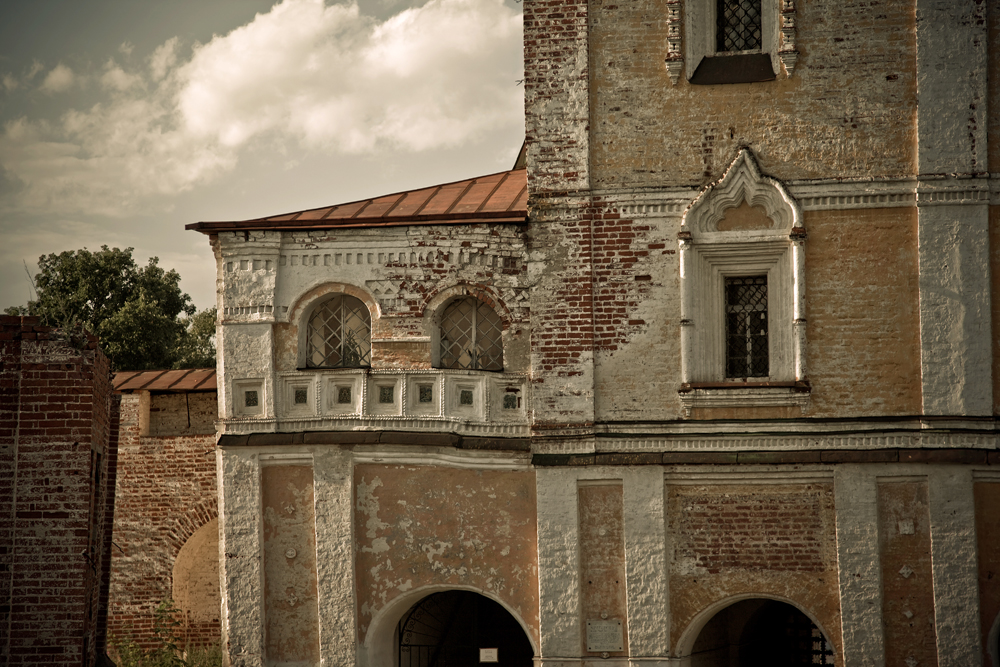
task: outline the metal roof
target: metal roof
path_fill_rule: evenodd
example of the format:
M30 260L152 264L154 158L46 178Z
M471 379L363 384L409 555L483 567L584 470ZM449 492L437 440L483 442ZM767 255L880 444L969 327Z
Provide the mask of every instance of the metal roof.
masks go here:
M115 373L113 380L113 389L118 392L126 393L138 391L187 392L213 391L217 390L216 377L216 369L207 369L132 371L126 371Z
M503 223L524 223L527 219L526 169L515 169L486 176L337 205L262 218L239 221L200 222L187 225L188 229L210 234L225 231L260 230L298 230L444 224Z

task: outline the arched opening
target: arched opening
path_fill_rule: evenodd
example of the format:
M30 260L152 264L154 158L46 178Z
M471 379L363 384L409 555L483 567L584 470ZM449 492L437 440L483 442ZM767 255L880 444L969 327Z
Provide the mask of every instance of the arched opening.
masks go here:
M498 603L484 596L468 591L446 591L432 594L419 601L402 616L397 629L397 667L452 667L490 663L503 667L531 667L533 663L533 649L521 626L515 618Z
M219 644L221 636L221 627L220 623L221 605L218 559L219 554L218 519L213 519L196 531L183 546L176 557L173 569L172 595L175 607L181 612L179 632L177 633L183 644L182 648Z
M794 667L810 665L835 665L833 647L817 626L803 613L794 606L780 601L764 599L748 599L736 603L721 610L704 626L694 644L690 663L692 667L759 667L779 665L783 667Z

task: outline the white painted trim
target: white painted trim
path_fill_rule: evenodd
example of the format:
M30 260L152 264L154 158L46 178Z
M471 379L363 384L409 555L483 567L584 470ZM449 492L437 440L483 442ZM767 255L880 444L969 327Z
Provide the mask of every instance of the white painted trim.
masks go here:
M746 485L766 485L832 483L834 479L833 468L814 466L797 466L796 470L743 465L738 468L727 470L705 470L701 469L669 470L662 475L666 486L698 486L710 484L731 485L735 484Z
M527 452L504 454L474 450L455 450L437 447L378 445L356 445L353 458L354 464L412 465L431 466L441 466L453 468L493 470L522 470L531 468L531 454Z
M842 635L842 659L837 663L847 665L885 665L885 645L882 608L882 579L878 529L877 485L873 467L861 464L850 464L837 467L834 472L835 506Z
M928 490L935 625L939 667L958 667L983 664L981 649L981 628L974 496L971 471L964 467L950 466L931 469L928 475Z
M705 188L688 207L682 217L679 241L681 292L681 379L683 383L725 381L725 310L724 279L730 276L768 275L768 305L769 376L761 379L772 381L803 381L805 368L805 319L797 316L805 312L804 257L801 210L782 183L762 174L750 150L743 148L737 155L721 179ZM728 210L744 203L763 209L772 223L771 229L745 230L719 230L718 225ZM797 405L801 396L792 396L783 389L764 388L744 395L747 405ZM723 398L721 390L680 397L699 401L707 406L733 406L735 397ZM693 405L689 399L684 407L688 416Z

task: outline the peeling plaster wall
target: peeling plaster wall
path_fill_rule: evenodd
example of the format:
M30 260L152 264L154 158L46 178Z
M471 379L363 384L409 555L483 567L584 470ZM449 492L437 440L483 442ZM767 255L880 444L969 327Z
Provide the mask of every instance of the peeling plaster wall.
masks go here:
M538 579L534 473L527 472L480 471L419 466L356 465L355 469L355 547L359 641L363 642L373 616L400 594L427 586L472 588L494 597L515 611L537 644L539 629L537 611Z

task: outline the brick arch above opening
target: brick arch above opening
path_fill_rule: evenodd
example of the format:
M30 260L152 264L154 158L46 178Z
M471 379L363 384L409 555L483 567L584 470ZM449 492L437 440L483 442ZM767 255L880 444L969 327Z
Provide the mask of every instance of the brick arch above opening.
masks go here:
M190 506L183 512L178 514L166 529L166 540L170 547L171 562L175 562L180 551L196 532L210 522L218 519L218 510L217 499L213 496L201 500Z
M462 282L437 288L426 295L423 300L420 315L436 320L447 304L456 298L473 297L486 304L492 308L502 320L505 328L511 325L513 319L510 310L506 304L492 288L485 285Z
M366 290L351 284L334 282L326 282L313 287L298 296L294 301L287 314L287 322L292 323L297 323L309 314L311 309L326 299L341 294L351 296L361 301L368 308L373 324L381 315L381 310L377 300Z

